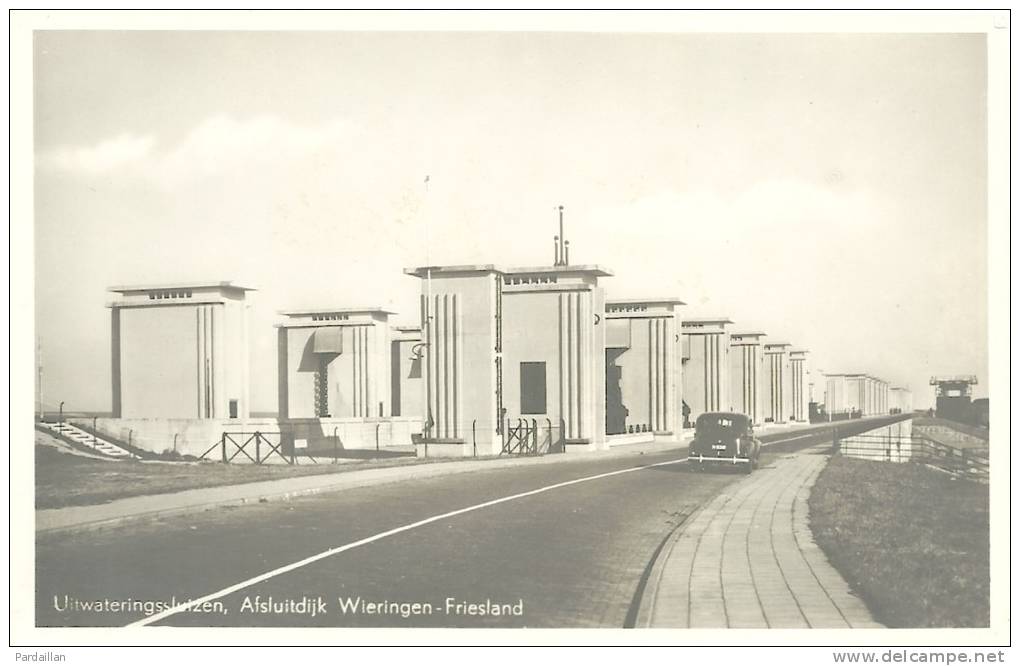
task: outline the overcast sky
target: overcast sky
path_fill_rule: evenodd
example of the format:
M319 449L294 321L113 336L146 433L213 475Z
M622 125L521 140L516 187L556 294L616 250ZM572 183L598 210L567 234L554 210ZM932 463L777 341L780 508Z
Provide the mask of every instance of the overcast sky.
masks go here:
M738 330L757 329L811 351L813 370L871 373L914 390L916 405L931 401L928 377L940 373L977 373L977 395L987 395L986 59L984 35L730 35L475 33L44 32L35 37L35 127L36 321L44 356L46 402L74 409L110 409L109 285L169 281L230 280L258 286L252 341L253 409L276 410L276 311L296 307L382 305L398 310L397 323L416 323L417 280L401 274L405 266L448 263L549 264L558 204L564 204L572 262L602 264L616 273L604 282L610 298L676 296L688 302L687 315L729 315Z

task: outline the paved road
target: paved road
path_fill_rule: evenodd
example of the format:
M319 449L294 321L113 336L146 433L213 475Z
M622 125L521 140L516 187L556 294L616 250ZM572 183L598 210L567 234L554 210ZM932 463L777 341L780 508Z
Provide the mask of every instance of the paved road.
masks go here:
M363 488L261 505L227 508L98 531L37 537L37 624L41 626L115 626L141 621L181 626L283 626L622 627L633 620L639 595L655 554L680 521L743 476L723 473L692 473L681 462L686 448L608 458L579 456L570 462L493 470ZM790 441L775 446L775 452L809 446L832 438L828 429L816 434L784 433L762 439ZM304 559L430 518L434 520L297 566ZM212 595L207 603L164 617L152 613L161 609ZM434 517L522 493L531 494L439 519ZM260 576L264 579L223 594L215 594ZM538 489L594 476L599 477L534 493ZM339 599L357 607L344 613ZM860 430L859 422L842 426Z

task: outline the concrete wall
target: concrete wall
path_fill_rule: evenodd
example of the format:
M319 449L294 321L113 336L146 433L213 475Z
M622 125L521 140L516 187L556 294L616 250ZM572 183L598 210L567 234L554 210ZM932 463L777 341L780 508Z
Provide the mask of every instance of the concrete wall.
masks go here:
M503 368L503 401L507 416L512 421L519 417L534 418L540 421L547 418L556 426L562 422L567 442L578 442L577 446L597 448L605 443L605 334L604 297L601 289L581 281L527 290L506 285L502 294ZM521 362L544 362L546 367L546 412L542 414L521 414L520 366Z
M426 429L430 438L437 441L430 446L431 455L471 455L472 422L479 455L494 455L500 452L502 444L498 431L496 378L497 320L496 314L501 292L500 276L494 269L482 267L464 270L432 269L431 280L422 279L421 312L428 312L428 321L422 326L425 349L426 407L425 420L431 425Z
M391 412L391 354L387 321L388 313L377 309L339 309L335 312L319 311L298 311L284 313L288 320L279 326L278 341L279 367L278 376L279 415L283 418L364 418L389 416ZM339 351L315 350L315 338L321 333L339 338ZM320 409L317 403L320 398L325 409Z
M278 357L279 363L278 382L279 413L281 418L305 418L315 416L314 394L315 376L318 360L312 349L314 328L282 328L278 329Z
M411 417L364 418L282 419L279 424L286 446L296 445L298 453L329 455L335 450L371 450L392 447L408 447L412 445L412 434L421 433L423 424L420 418Z
M888 397L890 411L897 410L902 413L908 413L913 411L912 396L911 392L906 389L898 387L894 387L889 390Z
M298 441L298 451L332 451L335 432L342 447L348 449L371 450L376 448L377 434L379 447L411 446L411 434L421 432L422 424L420 419L411 417L396 418L334 419L279 419L269 418L240 420L222 419L133 419L101 418L95 419L95 426L98 431L142 449L158 453L175 450L182 455L199 456L219 442L224 431L232 433L250 432L281 433L270 435L271 439L284 442L288 447ZM93 419L67 419L72 422L92 427ZM217 447L207 458L220 460ZM249 462L242 454L235 458L233 462Z
M896 423L842 439L841 448L842 455L863 459L890 462L910 462L912 454L912 420L908 419Z
M715 411L731 411L734 407L729 385L731 376L729 335L723 331L710 330L703 332L694 332L688 328L688 323L684 322L686 342L691 354L683 365L682 374L683 398L689 409L688 421L692 426L700 414Z
M595 276L609 274L599 267L583 266L498 269L490 265L408 268L404 272L421 279L421 310L428 313L422 327L425 348L426 438L431 456L495 455L501 453L507 418L513 424L523 417L548 429L546 418L566 434L555 439L580 448L597 448L605 444L605 354L604 296ZM546 400L543 414L521 414L521 363L545 363Z
M276 419L241 420L184 418L97 418L94 425L98 431L142 449L156 453L175 450L182 455L199 456L219 440L224 430L248 429L270 431L277 430ZM92 427L93 419L68 419L73 424L77 423Z
M846 414L854 409L850 394L851 388L848 379L842 375L827 375L825 378L826 387L825 392L825 404L826 412L830 415Z
M853 411L858 411L864 414L867 403L865 378L861 376L851 376L847 378L848 398L848 406Z
M730 387L733 409L750 417L753 423L758 424L764 422L762 384L764 380L764 357L761 343L755 338L746 338L733 336L730 353Z
M565 415L562 410L560 351L560 328L556 323L560 318L560 304L558 295L545 292L503 293L503 402L508 418L515 420L520 417L543 419L549 417L556 425ZM546 411L538 414L524 414L521 409L520 366L521 362L544 362L546 372Z
M613 302L607 303L606 394L606 414L607 434L617 434L647 432L655 433L662 437L675 436L681 429L682 410L681 393L682 389L681 360L679 337L680 319L674 308L682 302L671 300L642 302L636 301Z
M391 341L391 357L390 361L392 398L391 407L394 416L404 416L423 417L425 400L424 369L425 357L420 336L416 338L400 339Z
M790 398L790 410L791 420L798 422L807 422L809 418L808 407L809 399L807 363L807 354L803 351L792 351L790 355L790 383L791 387Z
M119 308L120 370L119 380L121 396L120 415L134 418L155 417L178 418L196 418L200 416L199 385L204 376L196 359L198 340L196 325L198 306L180 306L157 308Z
M763 385L763 394L765 414L764 418L765 422L780 423L785 423L790 419L792 386L790 378L791 371L789 355L785 345L772 345L766 344L764 348L765 360L765 381Z
M651 430L649 420L650 398L648 364L650 351L649 344L649 320L623 319L609 321L609 326L626 328L629 344L628 348L607 348L607 433L614 434Z
M233 286L227 282L201 285L158 287L115 287L110 290L122 295L120 299L111 303L111 355L113 414L126 418L229 418L232 402L238 419L249 415L249 354L248 325L250 306L246 299L248 288Z

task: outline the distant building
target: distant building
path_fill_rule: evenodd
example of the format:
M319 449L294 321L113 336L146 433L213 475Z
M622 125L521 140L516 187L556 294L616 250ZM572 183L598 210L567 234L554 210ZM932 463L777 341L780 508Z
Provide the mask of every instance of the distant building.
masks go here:
M197 282L112 287L108 290L120 296L109 304L111 312L112 380L112 410L114 418L213 419L243 419L249 416L249 293L254 289L227 282Z
M789 352L790 358L790 412L791 420L795 422L807 422L809 418L809 396L810 392L808 382L807 359L809 353L805 350L792 350Z
M977 377L973 375L956 375L954 376L936 376L931 378L929 384L935 387L936 407L936 414L939 418L943 418L960 422L968 422L972 420L971 398L972 386L977 384Z
M889 387L889 413L893 414L904 413L911 413L913 410L911 390L903 387Z
M826 386L824 397L825 410L829 419L841 419L850 418L857 409L856 405L851 396L850 377L844 374L826 373L824 377Z
M792 372L789 348L789 343L781 342L766 342L764 346L765 366L764 400L765 416L765 422L780 424L789 421L792 417Z

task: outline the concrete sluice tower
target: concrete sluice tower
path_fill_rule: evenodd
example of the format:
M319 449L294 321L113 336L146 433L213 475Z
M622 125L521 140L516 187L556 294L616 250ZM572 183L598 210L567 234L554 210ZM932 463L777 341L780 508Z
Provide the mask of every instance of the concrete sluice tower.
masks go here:
M730 334L731 352L731 389L733 393L734 410L747 415L755 425L763 423L763 397L762 384L765 374L764 358L762 342L765 332L742 332Z
M682 427L680 328L681 324L679 309L685 303L675 298L608 301L606 305L607 322L605 359L606 369L606 429L608 437L625 436L627 441L663 439L674 440Z
M404 273L420 278L425 390L424 433L418 448L430 456L497 455L523 432L544 444L575 451L605 448L605 299L597 278L612 275L607 269L593 265L498 268L492 265L422 267L406 269ZM532 422L539 432L531 432Z
M786 423L790 417L790 397L792 390L790 355L788 349L790 345L784 342L770 342L764 344L764 349L766 373L766 383L764 388L765 422L779 424Z
M790 360L790 398L791 404L790 417L795 422L807 422L809 418L809 401L807 361L808 355L807 350L791 350L789 354Z
M683 346L682 356L683 398L686 408L685 427L692 427L702 413L733 410L730 389L731 370L729 365L730 335L726 327L733 323L729 318L707 318L685 319L682 324Z

